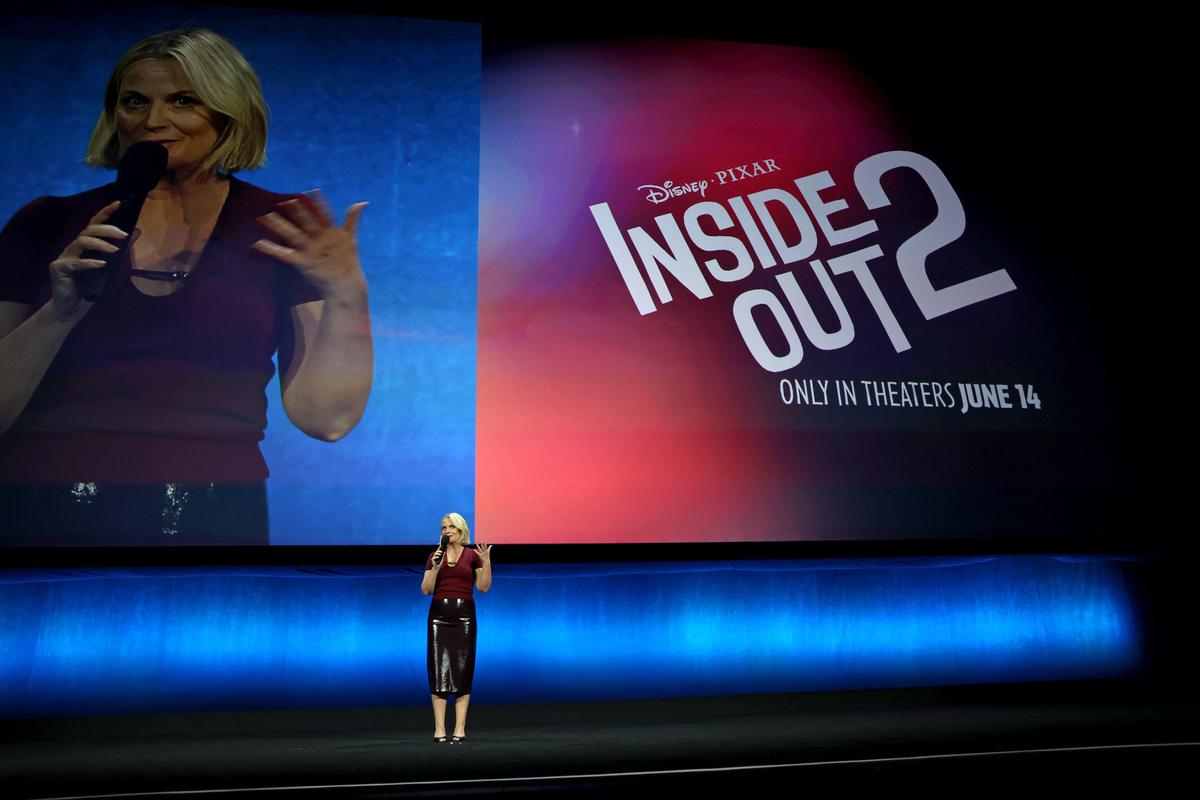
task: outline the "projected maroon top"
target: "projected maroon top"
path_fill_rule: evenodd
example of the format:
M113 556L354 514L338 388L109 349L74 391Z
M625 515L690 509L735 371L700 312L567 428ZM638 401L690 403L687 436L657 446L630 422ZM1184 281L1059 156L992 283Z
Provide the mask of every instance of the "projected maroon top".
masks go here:
M256 219L287 198L231 178L230 194L191 278L175 293L157 298L143 294L130 281L128 260L122 264L107 293L71 332L21 416L0 440L0 482L27 484L88 480L114 482L185 482L262 480L268 471L258 448L266 423L265 387L274 373L273 354L279 348L285 369L293 346L289 306L320 298L292 269L249 249L263 235ZM39 198L17 213L0 234L0 299L40 307L50 296L48 265L86 225L89 218L115 198L113 184L72 196Z

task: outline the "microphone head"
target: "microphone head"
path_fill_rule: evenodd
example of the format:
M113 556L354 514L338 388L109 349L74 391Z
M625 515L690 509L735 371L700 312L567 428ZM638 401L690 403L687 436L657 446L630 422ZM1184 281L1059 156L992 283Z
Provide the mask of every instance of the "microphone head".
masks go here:
M137 142L130 146L120 160L117 171L117 188L122 197L133 195L144 196L155 187L166 171L168 156L167 149L157 142Z
M448 546L449 542L449 537L444 534L440 537L439 548L444 550Z

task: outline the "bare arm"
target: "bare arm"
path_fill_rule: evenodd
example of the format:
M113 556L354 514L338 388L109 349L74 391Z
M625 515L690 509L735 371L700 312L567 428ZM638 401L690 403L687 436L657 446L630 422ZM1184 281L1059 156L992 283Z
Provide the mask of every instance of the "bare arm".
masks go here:
M424 572L421 585L421 590L423 595L428 595L432 594L436 587L436 579L442 563L438 561L441 551L439 550L434 553L434 563L432 567Z
M260 222L283 244L263 238L252 247L292 266L321 292L322 300L295 306L291 314L295 337L295 348L290 367L281 380L284 410L295 425L309 435L325 441L336 441L350 432L362 417L373 380L373 350L366 283L357 254L356 230L365 202L350 206L344 225L338 228L319 194L315 193L279 204L280 210L260 218Z
M482 566L476 569L476 586L482 592L488 592L492 584L492 573L490 557L490 545L481 542L476 549L482 562Z
M364 413L373 380L373 350L365 280L358 286L348 287L344 294L292 307L291 314L295 337L295 349L288 372L281 379L283 407L293 424L310 436L326 441L337 441L349 433L357 424Z
M0 302L0 373L5 377L0 383L0 433L7 431L25 408L66 338L82 315L65 318L57 317L50 302L33 313L30 305L10 302Z
M23 303L0 301L0 392L0 433L7 431L25 408L68 335L94 304L80 296L72 273L103 266L103 260L81 257L87 249L114 253L118 248L105 239L124 239L126 234L113 226L103 224L120 204L112 203L93 216L88 225L49 267L51 279L51 299L38 309Z

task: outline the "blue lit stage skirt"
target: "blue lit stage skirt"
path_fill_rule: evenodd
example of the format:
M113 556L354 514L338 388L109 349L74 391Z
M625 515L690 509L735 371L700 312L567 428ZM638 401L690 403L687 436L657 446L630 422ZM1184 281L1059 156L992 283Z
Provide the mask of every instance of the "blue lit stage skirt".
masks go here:
M477 626L473 599L434 599L430 607L428 618L427 659L430 694L446 694L465 695L471 692L475 661Z

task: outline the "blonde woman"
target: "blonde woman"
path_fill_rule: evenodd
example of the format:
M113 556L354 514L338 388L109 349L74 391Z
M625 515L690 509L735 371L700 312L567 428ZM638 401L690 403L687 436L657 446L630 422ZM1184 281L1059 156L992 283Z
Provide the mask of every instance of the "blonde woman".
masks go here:
M115 64L85 161L111 170L133 143L154 142L167 150L166 173L147 197L133 231L106 223L119 206L114 183L70 197L41 197L19 211L0 234L0 414L0 509L12 524L0 544L267 544L266 465L258 448L266 423L265 388L274 371L272 357L278 351L283 407L292 423L312 437L331 442L348 434L363 414L374 373L366 283L357 253L356 230L365 202L353 205L340 225L317 193L279 196L239 180L234 173L262 165L266 152L267 108L254 70L232 43L206 28L165 31L138 42ZM84 299L73 276L102 267L96 252L111 253L130 236L132 241L105 294L95 302Z
M477 625L473 597L474 588L487 593L492 585L490 546L481 542L473 549L469 547L470 533L467 523L459 513L449 513L441 520L441 535L446 540L428 557L421 585L422 594L433 595L428 618L427 657L429 685L435 721L434 742L447 743L446 716L449 695L455 695L455 727L450 743L464 743L466 738L466 723L474 670Z

